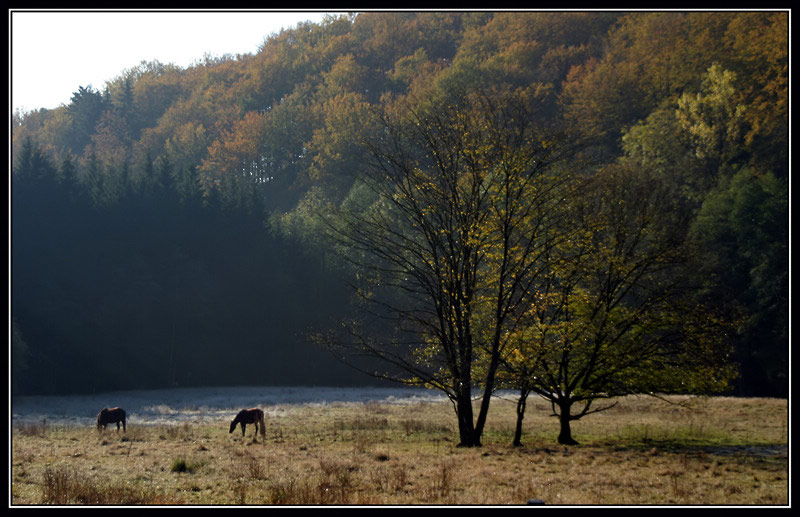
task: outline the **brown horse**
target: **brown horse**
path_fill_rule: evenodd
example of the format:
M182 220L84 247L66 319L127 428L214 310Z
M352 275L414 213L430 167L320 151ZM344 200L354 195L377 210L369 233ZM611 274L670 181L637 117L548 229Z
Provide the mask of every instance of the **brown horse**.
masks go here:
M252 408L250 409L244 409L239 412L231 423L229 433L232 433L238 424L240 423L243 437L245 436L245 430L246 424L254 424L256 429L256 433L260 432L262 436L262 439L265 438L265 431L264 414L262 410L258 408Z
M97 416L97 425L98 431L102 427L104 431L108 423L116 423L118 432L120 428L120 423L122 424L123 432L125 432L126 422L126 413L121 407L115 407L110 409L104 407Z

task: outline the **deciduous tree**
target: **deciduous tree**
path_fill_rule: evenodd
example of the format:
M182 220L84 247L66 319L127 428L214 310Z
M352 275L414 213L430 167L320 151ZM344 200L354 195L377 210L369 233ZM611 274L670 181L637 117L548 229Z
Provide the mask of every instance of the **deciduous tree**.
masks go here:
M367 326L347 325L350 341L328 341L350 361L358 354L378 358L393 367L376 375L439 389L451 399L457 417L461 446L480 446L496 376L509 334L518 322L518 313L538 280L541 260L551 243L538 235L548 208L559 201L564 181L563 171L555 167L564 150L555 135L536 126L526 99L509 95L474 93L450 99L448 104L398 104L396 111L383 114L380 138L370 144L375 163L361 179L373 194L364 198L367 204L348 208L332 223L340 243L349 248L351 259L363 268L359 292L376 318ZM482 388L477 416L473 412L473 389ZM488 358L483 369L474 368L480 354ZM381 321L383 333L369 333Z
M534 292L508 353L502 357L512 385L520 390L518 417L520 424L527 395L532 392L548 400L560 422L559 444L575 444L569 423L586 415L610 408L616 403L597 406L596 401L637 393L704 393L724 391L736 372L730 362L732 323L686 297L688 286L680 269L688 264L684 242L687 221L660 179L627 164L613 166L587 179L568 202L568 223L560 227L568 235L552 248L541 288Z

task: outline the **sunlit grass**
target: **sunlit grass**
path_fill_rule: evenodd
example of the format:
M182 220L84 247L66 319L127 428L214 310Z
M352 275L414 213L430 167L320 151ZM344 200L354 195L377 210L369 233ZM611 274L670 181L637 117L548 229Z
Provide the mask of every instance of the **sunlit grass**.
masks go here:
M493 400L482 448L459 448L452 407L446 403L421 403L408 405L354 404L321 406L287 405L267 408L266 440L254 435L249 425L247 436L228 432L228 422L142 426L130 421L127 433L86 427L20 426L12 429L12 504L201 504L205 505L342 504L354 505L485 504L523 504L530 499L542 499L548 504L658 504L767 505L788 503L787 402L779 399L689 398L671 397L672 405L647 397L626 397L614 408L573 423L573 435L581 444L570 448L557 445L558 423L547 404L538 399L529 401L522 447L512 447L515 408L512 400Z

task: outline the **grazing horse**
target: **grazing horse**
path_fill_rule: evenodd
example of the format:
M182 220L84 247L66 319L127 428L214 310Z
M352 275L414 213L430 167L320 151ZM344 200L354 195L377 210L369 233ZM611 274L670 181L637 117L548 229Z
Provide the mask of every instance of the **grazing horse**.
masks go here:
M260 432L263 438L265 438L265 431L264 414L262 410L258 408L252 408L250 409L244 409L239 412L231 423L229 433L232 433L239 423L241 426L242 434L244 439L246 424L254 424L256 429L256 433Z
M108 423L117 423L117 430L119 431L121 422L123 430L125 433L126 421L126 413L121 407L115 407L110 409L104 407L97 416L97 425L98 431L102 425L104 431Z

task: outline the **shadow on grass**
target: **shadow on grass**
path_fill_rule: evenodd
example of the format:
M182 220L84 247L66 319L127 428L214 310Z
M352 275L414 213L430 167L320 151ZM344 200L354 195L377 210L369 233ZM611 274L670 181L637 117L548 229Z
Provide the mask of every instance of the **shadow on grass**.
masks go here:
M614 452L633 451L677 454L722 456L731 457L756 457L784 459L788 458L788 444L723 444L689 443L685 441L667 440L657 440L653 439L637 443L620 445L608 444Z

